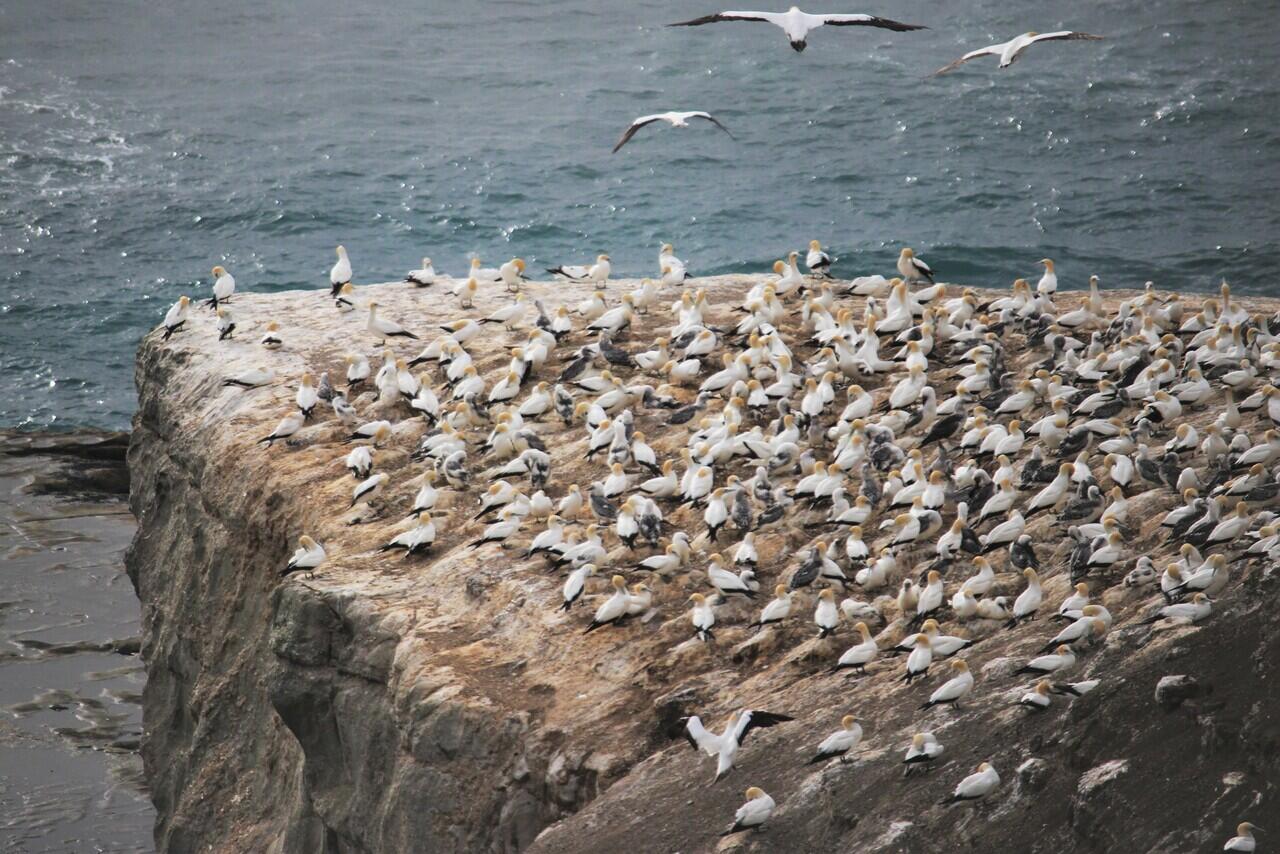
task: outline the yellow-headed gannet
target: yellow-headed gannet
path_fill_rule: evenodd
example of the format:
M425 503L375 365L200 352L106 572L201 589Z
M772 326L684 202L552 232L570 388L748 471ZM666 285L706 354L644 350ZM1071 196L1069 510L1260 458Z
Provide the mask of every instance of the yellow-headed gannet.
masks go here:
M326 559L326 553L323 547L308 535L302 535L299 540L300 546L293 554L281 575L286 575L295 571L304 571L311 575Z
M706 729L697 715L690 716L685 722L685 737L692 747L717 758L717 769L713 783L719 781L732 770L739 750L751 731L758 728L767 728L793 720L791 716L761 710L743 709L731 717L723 732L716 734Z
M426 287L435 283L437 279L437 274L429 257L423 257L421 268L409 271L405 278L405 282L410 283L418 287Z
M297 407L306 420L310 419L319 400L313 377L309 372L305 372L302 376L295 398Z
M702 111L671 111L663 113L646 115L639 117L634 120L614 147L611 153L615 153L623 146L643 127L655 122L664 121L668 123L674 128L688 127L688 120L696 118L707 120L733 138L732 133L717 119L709 113Z
M984 56L996 56L1000 57L999 68L1004 69L1017 61L1028 47L1037 42L1055 40L1100 40L1105 37L1082 32L1070 31L1058 31L1046 33L1032 31L1017 36L1006 42L992 45L969 52L957 60L935 71L934 76L948 73L968 61Z
M1076 663L1077 657L1071 647L1064 645L1059 645L1054 653L1038 656L1014 672L1019 675L1024 673L1037 674L1048 674L1071 667Z
M1224 845L1223 851L1234 852L1240 852L1240 854L1251 854L1256 851L1256 842L1253 831L1263 829L1249 822L1242 822L1237 826L1236 835L1228 840Z
M547 268L548 272L570 279L591 282L602 287L607 281L611 273L610 257L606 254L599 254L594 265L583 266L564 265L552 268ZM603 306L600 313L603 313Z
M932 284L935 274L931 267L921 259L915 256L913 249L908 247L902 248L896 267L907 284L913 281L927 281Z
M356 307L354 286L350 283L343 284L338 293L334 298L334 304L336 309L341 313L345 313L354 311Z
M217 321L218 337L219 341L231 338L236 328L236 324L229 309L221 306L216 309Z
M1039 680L1033 690L1022 695L1018 703L1034 711L1042 711L1049 707L1051 700L1050 696L1051 688L1050 682L1046 680Z
M727 11L667 25L673 27L697 26L720 22L766 22L781 28L785 33L792 48L797 52L802 52L807 46L807 37L810 32L823 26L866 26L882 28L900 32L924 29L925 27L864 14L811 14L802 11L793 5L787 12Z
M276 350L281 348L283 344L283 340L280 333L280 326L278 322L274 321L269 321L266 326L265 331L260 341L261 346L270 350Z
M937 758L944 752L944 748L932 732L927 731L914 734L902 762L907 766L908 775L916 767L923 766Z
M958 708L958 701L971 691L974 680L965 660L956 660L951 663L951 667L955 675L932 693L929 699L918 708L923 711L937 705L950 704Z
M714 640L712 629L716 621L713 603L700 593L694 593L689 597L692 604L690 615L691 621L697 637L704 642Z
M977 800L985 797L995 790L1000 784L1000 777L992 765L987 762L983 762L977 767L976 771L963 779L957 786L953 794L940 803L947 804L969 800Z
M847 757L857 746L863 735L862 727L857 723L855 716L846 714L841 721L841 727L821 742L815 755L806 764L815 764L837 756L841 757L841 762L845 761Z
M719 835L728 836L746 830L757 830L771 817L776 805L774 799L758 787L751 787L746 790L745 796L747 800L735 813L733 825Z
M184 295L179 297L178 301L169 308L162 323L164 330L163 340L168 341L171 336L182 328L188 317L190 298Z
M399 534L382 547L380 551L389 551L397 549L404 549L407 556L428 550L433 543L436 536L436 531L434 523L429 512L424 510L417 513L417 522L412 528Z
M587 563L582 566L570 572L563 587L562 596L563 600L560 610L568 611L581 596L585 588L587 579L596 572L595 564Z
M626 585L626 578L620 575L614 575L611 580L613 594L598 607L591 622L584 631L584 635L606 625L616 624L627 617L629 597Z
M204 303L216 310L221 302L227 301L234 294L236 285L234 277L221 265L213 267L211 273L215 280L212 287L212 297Z

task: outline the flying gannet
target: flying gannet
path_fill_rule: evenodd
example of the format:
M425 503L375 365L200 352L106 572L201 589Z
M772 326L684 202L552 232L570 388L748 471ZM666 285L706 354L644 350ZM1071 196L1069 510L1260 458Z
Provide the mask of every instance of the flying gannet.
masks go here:
M623 147L641 128L658 121L665 121L675 128L689 127L688 120L696 118L707 120L733 138L733 134L717 119L709 113L704 111L671 111L663 113L646 115L635 119L621 137L612 150L614 154Z
M1003 69L1008 67L1018 60L1026 49L1037 42L1055 40L1102 40L1103 36L1073 31L1059 31L1044 33L1031 31L1015 37L1009 41L988 46L967 53L957 60L935 71L933 77L950 72L970 60L984 56L1000 56L999 68Z
M795 52L802 52L807 46L807 37L810 32L823 26L866 26L882 28L900 32L924 29L924 27L864 14L808 14L793 5L787 12L727 11L667 25L672 27L697 26L714 23L738 21L770 23L782 29Z
M759 710L744 709L731 717L723 732L719 734L707 730L698 715L690 716L685 722L685 737L692 747L717 758L717 770L713 783L719 781L732 770L739 750L751 731L758 728L767 728L793 720L791 716Z

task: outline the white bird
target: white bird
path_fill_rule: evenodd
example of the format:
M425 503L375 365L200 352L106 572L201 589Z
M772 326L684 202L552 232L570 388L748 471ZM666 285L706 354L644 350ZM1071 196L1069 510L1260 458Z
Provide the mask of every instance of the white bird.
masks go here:
M914 734L910 745L907 750L903 761L908 767L908 772L916 766L931 762L944 752L944 748L933 733L928 731Z
M236 285L234 277L221 265L213 267L211 272L215 279L212 289L212 297L205 304L216 310L220 302L229 300L234 293Z
M918 709L925 710L934 706L948 703L958 707L958 701L970 692L974 683L974 679L965 661L961 660L956 660L951 663L952 670L956 671L956 675L934 691L927 702L923 703Z
M756 626L763 626L781 622L790 614L792 606L791 594L785 585L777 585L775 589L775 598L765 605Z
M697 26L720 22L767 22L782 29L795 52L802 52L807 46L807 37L810 32L825 25L836 26L868 26L900 31L920 30L924 27L864 14L808 14L793 5L787 12L727 11L667 25L672 26Z
M337 296L343 285L349 283L352 278L352 268L345 246L338 245L335 250L338 259L330 270L331 296Z
M853 715L845 715L841 721L841 728L832 733L819 744L816 754L811 758L807 764L815 764L837 756L841 757L841 761L856 748L862 737L863 731Z
M966 53L961 58L935 71L934 76L948 73L968 61L984 56L996 56L1000 57L999 68L1004 69L1018 60L1026 49L1037 42L1056 40L1100 40L1105 37L1082 32L1070 31L1059 31L1044 33L1031 31L1015 37L1009 41L992 45Z
M564 584L562 594L563 600L561 610L568 611L583 593L588 578L596 572L595 564L587 563L582 566L570 572Z
M282 575L301 570L311 573L323 563L326 558L326 553L323 547L308 535L302 535L299 540L300 546L293 554Z
M985 797L995 790L1000 784L1000 777L992 765L987 762L982 762L977 768L975 772L967 776L959 783L951 796L941 803L946 804L969 800L977 800Z
M180 330L187 320L190 302L190 298L184 295L179 297L178 301L169 308L163 321L164 332L163 340L167 341L176 332Z
M274 381L275 373L272 368L253 368L240 373L235 376L226 378L223 383L224 386L237 386L243 388L255 388Z
M643 127L655 122L664 121L668 123L674 128L688 127L688 120L695 118L707 120L733 138L732 133L717 119L709 113L704 111L689 111L685 112L672 111L663 113L647 115L639 117L634 120L614 147L611 153L615 153L623 146Z
M297 433L305 423L305 418L301 412L291 412L285 416L281 420L269 435L259 440L259 442L266 442L270 447L275 441L285 439Z
M614 575L610 581L614 591L612 595L597 608L592 621L584 631L584 635L606 625L616 624L627 616L629 598L625 578L620 575Z
M1242 822L1237 826L1236 835L1225 843L1223 850L1231 852L1241 852L1241 854L1252 854L1256 849L1256 841L1252 832L1261 829L1249 822Z
M735 813L734 824L719 835L728 836L749 829L757 829L767 821L774 811L776 804L772 797L757 787L749 787L745 794L747 800Z
M353 489L351 507L362 502L368 502L378 495L385 484L389 481L390 477L387 473L383 472L372 475Z
M417 287L426 287L435 283L437 279L437 274L429 257L423 257L421 268L409 271L406 276L405 281L413 284Z
M717 782L732 770L738 752L752 729L772 727L793 720L790 716L759 710L743 709L731 717L723 733L717 734L706 729L697 714L688 718L685 727L685 737L693 748L717 758L717 772L713 782Z
M378 317L377 310L380 305L372 300L368 305L369 314L366 326L367 331L380 341L384 341L389 337L407 337L416 340L418 336L408 331L394 321Z

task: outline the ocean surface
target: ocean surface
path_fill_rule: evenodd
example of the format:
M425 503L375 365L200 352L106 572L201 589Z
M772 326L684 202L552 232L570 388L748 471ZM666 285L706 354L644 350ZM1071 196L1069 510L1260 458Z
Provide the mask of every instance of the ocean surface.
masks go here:
M815 236L833 248L841 275L890 271L899 246L911 245L950 281L1005 286L1046 254L1057 260L1064 286L1081 286L1093 272L1107 285L1210 290L1225 276L1242 292L1275 292L1280 263L1280 89L1275 82L1280 31L1274 2L969 1L827 4L812 11L867 11L931 27L915 34L858 28L820 29L798 55L773 26L738 23L677 30L660 25L715 11L715 1L543 0L468 3L181 0L6 0L0 11L0 427L126 426L134 405L131 362L137 342L180 294L206 294L212 265L227 265L244 289L322 288L337 242L349 248L358 283L398 278L429 254L443 272L461 272L472 254L493 265L519 254L535 269L611 253L618 276L653 274L658 244L672 240L695 274L760 269ZM1006 72L986 58L936 80L925 75L968 50L1032 29L1104 33L1108 41L1041 44ZM609 150L633 116L668 109L711 109L734 131L646 129L616 156Z

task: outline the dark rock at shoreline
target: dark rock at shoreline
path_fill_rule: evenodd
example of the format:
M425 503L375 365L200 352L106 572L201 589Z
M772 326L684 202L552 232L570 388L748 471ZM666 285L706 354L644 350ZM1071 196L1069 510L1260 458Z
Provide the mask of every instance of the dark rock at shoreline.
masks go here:
M128 432L77 431L72 433L36 433L0 432L0 453L15 456L44 456L55 462L49 469L35 476L29 488L36 493L69 497L104 496L127 496L129 491L129 475L126 460L129 438Z

